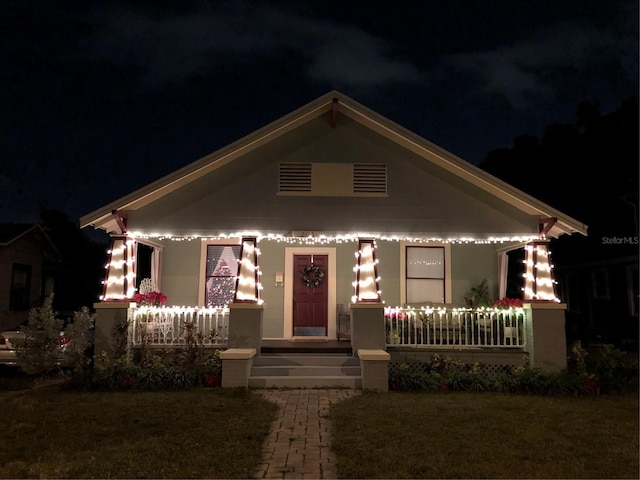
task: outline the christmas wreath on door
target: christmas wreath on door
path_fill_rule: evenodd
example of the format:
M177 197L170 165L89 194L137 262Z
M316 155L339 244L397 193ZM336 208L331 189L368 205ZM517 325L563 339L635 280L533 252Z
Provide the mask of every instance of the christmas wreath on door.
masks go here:
M324 271L319 267L313 263L304 268L301 276L302 280L307 287L318 287L322 282L325 276Z

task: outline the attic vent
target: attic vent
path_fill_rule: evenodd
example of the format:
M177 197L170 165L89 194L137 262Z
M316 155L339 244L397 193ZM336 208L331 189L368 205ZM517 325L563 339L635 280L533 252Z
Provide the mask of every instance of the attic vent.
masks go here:
M370 193L387 194L387 173L385 164L353 164L353 193Z
M279 175L278 192L311 192L312 184L312 167L311 163L281 163L279 169Z

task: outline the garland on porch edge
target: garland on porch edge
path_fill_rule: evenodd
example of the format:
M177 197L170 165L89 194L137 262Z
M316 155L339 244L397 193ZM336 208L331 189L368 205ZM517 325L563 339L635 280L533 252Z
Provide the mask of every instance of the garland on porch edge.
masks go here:
M303 281L307 287L318 287L322 282L324 278L325 274L323 270L319 267L313 263L312 263L303 269L301 277Z

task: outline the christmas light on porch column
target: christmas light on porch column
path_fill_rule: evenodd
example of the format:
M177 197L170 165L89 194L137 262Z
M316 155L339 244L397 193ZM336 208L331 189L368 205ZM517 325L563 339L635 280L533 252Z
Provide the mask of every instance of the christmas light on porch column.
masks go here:
M255 237L242 239L242 244L234 302L262 303L259 293L262 287L259 280L260 273L258 265L258 259L259 251L256 246L257 241Z
M353 303L364 302L380 302L381 298L381 292L379 288L379 282L380 278L377 275L377 261L375 255L375 240L367 239L369 240L359 240L359 248L356 254L357 262L354 271L356 275L356 279L353 283L355 290L355 294L352 298Z
M545 301L558 302L560 301L556 294L556 284L553 273L553 266L551 263L548 240L539 240L528 243L525 247L526 256L525 261L525 271L524 275L525 282L523 299L526 301Z
M102 300L121 300L133 298L135 291L135 258L134 254L136 241L125 236L113 236L111 242L111 248L108 252L109 256L109 261L106 267L107 271L104 286Z

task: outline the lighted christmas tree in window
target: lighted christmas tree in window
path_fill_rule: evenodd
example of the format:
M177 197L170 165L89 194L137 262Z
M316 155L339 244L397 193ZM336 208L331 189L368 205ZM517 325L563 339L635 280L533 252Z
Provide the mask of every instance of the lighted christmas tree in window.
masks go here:
M210 307L219 307L228 305L233 299L235 291L237 268L237 258L239 247L221 246L209 246L208 259L208 272L206 284L205 306Z

